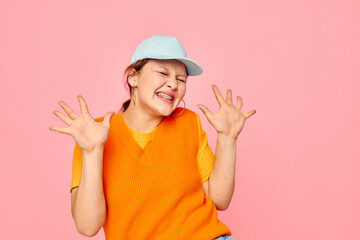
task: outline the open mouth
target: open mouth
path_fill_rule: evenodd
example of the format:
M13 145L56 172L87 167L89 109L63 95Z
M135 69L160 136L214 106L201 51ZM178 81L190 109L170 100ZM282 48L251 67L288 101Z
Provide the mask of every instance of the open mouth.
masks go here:
M167 95L161 92L159 92L155 94L158 96L158 97L172 102L174 99L174 97L172 96Z

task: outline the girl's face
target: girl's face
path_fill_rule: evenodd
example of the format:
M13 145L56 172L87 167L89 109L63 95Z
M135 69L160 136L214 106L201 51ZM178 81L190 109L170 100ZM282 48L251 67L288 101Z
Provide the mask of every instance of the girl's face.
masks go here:
M135 86L134 93L135 103L135 107L140 110L155 117L170 115L176 108L184 97L186 90L186 84L187 78L186 71L186 67L182 62L173 59L169 60L159 60L151 59L144 65L139 74L129 78L130 85Z

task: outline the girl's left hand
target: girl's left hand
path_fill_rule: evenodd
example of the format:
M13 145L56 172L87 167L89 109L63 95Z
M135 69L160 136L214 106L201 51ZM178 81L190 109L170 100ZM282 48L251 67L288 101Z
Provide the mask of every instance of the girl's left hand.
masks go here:
M256 113L256 109L245 113L241 111L243 104L241 96L237 96L237 103L238 104L234 105L232 99L232 92L229 88L227 91L226 101L224 99L216 85L212 85L213 90L220 107L219 111L215 113L211 112L208 108L200 104L197 105L202 111L207 118L211 125L216 129L217 133L222 135L236 139L240 133L244 125L246 119L247 119Z

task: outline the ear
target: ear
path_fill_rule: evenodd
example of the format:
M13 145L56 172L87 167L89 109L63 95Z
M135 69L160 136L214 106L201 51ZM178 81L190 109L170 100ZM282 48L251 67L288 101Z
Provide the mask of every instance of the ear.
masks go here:
M128 77L128 82L130 85L130 86L134 88L135 87L137 87L137 83L138 75L137 76L136 71L135 69L131 69L129 72Z

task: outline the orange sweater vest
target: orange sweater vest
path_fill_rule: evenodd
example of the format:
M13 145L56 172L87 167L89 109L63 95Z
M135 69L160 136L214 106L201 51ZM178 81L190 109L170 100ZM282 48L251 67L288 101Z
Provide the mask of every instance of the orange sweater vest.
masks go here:
M164 117L157 129L151 142L143 149L133 139L121 113L114 115L111 120L111 126L108 139L104 147L103 174L104 191L107 205L107 218L103 228L107 240L128 239L132 240L155 239L183 239L210 240L224 234L232 235L230 231L218 218L216 207L210 198L204 193L196 160L199 142L197 125L195 113L187 109L177 117Z

